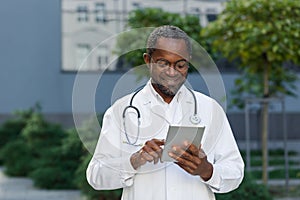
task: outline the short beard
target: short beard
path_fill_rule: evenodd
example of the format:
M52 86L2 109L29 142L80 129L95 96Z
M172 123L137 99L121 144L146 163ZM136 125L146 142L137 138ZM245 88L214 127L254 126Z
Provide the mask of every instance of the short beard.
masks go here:
M164 86L160 84L154 83L154 85L156 85L159 90L165 95L168 97L174 97L178 90L178 88L175 92Z

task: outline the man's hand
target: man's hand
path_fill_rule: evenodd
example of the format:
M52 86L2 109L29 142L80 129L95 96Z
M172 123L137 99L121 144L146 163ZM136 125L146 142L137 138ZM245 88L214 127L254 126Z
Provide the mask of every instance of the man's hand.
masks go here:
M190 143L186 142L185 141L183 145L179 145L173 146L170 152L169 151L169 156L176 160L178 162L174 162L182 168L189 173L193 175L198 175L205 181L209 180L211 177L213 172L213 168L212 164L207 161L207 157L203 150L202 151L201 146L199 149L194 145Z
M134 169L136 169L141 166L145 164L147 162L151 162L153 161L155 165L160 159L162 154L162 150L161 146L164 145L165 141L163 140L156 139L152 139L152 140L147 141L143 147L137 152L131 155L130 161Z

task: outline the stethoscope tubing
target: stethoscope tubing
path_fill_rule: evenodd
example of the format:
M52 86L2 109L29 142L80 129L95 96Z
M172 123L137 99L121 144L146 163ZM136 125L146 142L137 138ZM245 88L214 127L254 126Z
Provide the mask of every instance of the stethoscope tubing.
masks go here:
M141 115L139 109L133 105L133 101L135 96L143 89L143 85L142 87L138 88L136 92L131 97L129 105L125 107L122 114L124 130L127 142L124 142L130 145L136 146L140 146L141 145L136 145L137 142L140 134L140 119ZM135 110L137 114L138 126L138 132L134 141L132 142L129 138L126 128L125 117L126 119L126 110L130 108L131 108ZM194 101L194 113L190 118L191 123L194 124L198 124L200 123L200 119L198 116L197 104L197 100L195 95L193 91L189 88L187 87L188 91L189 90L193 97Z

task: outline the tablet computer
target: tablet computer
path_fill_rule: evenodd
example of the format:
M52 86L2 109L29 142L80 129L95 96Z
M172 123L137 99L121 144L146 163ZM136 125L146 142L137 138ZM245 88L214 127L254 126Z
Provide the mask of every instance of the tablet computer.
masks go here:
M183 144L184 141L187 141L193 144L198 147L200 146L202 137L204 132L205 128L204 126L176 126L170 125L168 131L163 151L162 155L161 160L165 162L172 162L176 161L173 158L169 157L168 153L171 149L173 145L179 145Z

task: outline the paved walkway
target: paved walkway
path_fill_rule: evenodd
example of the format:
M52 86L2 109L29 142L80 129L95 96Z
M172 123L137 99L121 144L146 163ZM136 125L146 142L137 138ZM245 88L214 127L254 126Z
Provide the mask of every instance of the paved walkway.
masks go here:
M3 168L0 168L0 200L81 200L85 199L81 197L80 191L74 190L42 190L38 189L33 186L33 182L30 179L26 178L17 178L9 177L9 178L3 174Z

